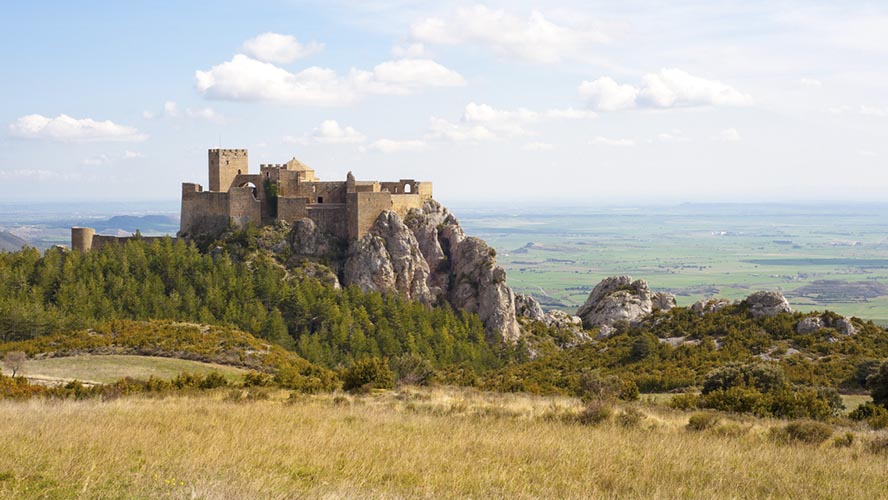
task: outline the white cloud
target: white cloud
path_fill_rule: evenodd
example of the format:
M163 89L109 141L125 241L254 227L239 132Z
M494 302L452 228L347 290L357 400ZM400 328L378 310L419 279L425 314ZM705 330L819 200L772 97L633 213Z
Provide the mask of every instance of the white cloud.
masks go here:
M77 119L64 114L51 118L36 114L21 116L13 123L8 126L9 134L15 137L34 139L44 139L62 142L136 141L145 141L149 136L132 127L117 124L108 120L104 121L97 121L89 118Z
M468 123L453 123L445 119L432 117L430 122L428 138L453 142L469 142L471 143L496 140L498 135L487 127L480 125Z
M611 111L638 107L663 108L705 106L742 106L751 105L753 101L751 96L742 93L730 86L717 80L710 80L695 76L676 68L668 68L644 76L639 86L620 84L607 76L591 81L583 81L578 89L581 96L588 100L591 107L598 110Z
M0 170L0 178L30 178L40 180L61 180L63 181L78 180L84 177L80 174L75 172L60 172L42 169L15 169L13 170Z
M120 154L111 155L107 154L100 154L89 157L82 160L80 164L92 166L110 165L118 161L123 161L145 157L141 152L127 150Z
M828 113L839 115L849 113L856 113L865 116L888 117L888 106L883 107L868 105L861 105L855 108L855 107L847 105L842 105L838 106L834 106L827 108Z
M621 147L628 147L635 146L635 141L631 139L627 139L623 138L619 139L609 138L601 136L597 136L592 139L589 143L596 145L614 146Z
M733 128L729 128L721 131L713 139L724 142L738 142L742 140L742 138L737 129Z
M347 76L340 76L334 70L318 67L312 67L293 73L269 63L256 60L238 53L230 61L214 66L209 71L197 71L195 75L197 90L209 99L242 101L264 101L296 105L340 106L349 104L368 94L407 94L420 87L448 87L465 85L465 81L461 75L431 60L419 59L405 59L381 63L371 71L352 69Z
M367 138L350 126L342 127L336 120L325 120L314 130L312 134L301 137L286 136L283 140L285 143L308 144L352 144L364 142Z
M396 45L393 47L391 52L394 57L401 58L415 58L428 57L428 53L425 47L422 43L410 43L412 44L400 45Z
M859 113L863 115L882 117L888 116L888 106L883 107L862 105L859 109Z
M605 111L613 111L623 109L627 109L635 107L637 98L639 91L637 88L627 84L619 84L610 77L602 77L593 81L583 81L578 89L581 97L586 98L593 109Z
M869 150L858 150L857 152L859 156L866 157L874 157L878 156L876 152Z
M571 26L566 23L559 24L549 20L541 11L534 11L525 19L502 10L492 9L483 5L476 5L472 7L458 8L447 18L431 17L415 23L411 27L412 36L417 40L429 43L446 45L475 44L487 46L500 56L513 57L540 63L556 63L566 59L586 59L592 46L611 41L611 37L594 25Z
M403 140L381 139L370 144L368 148L384 153L392 153L424 150L427 146L426 142L422 140Z
M243 45L243 51L255 59L270 63L285 64L318 52L324 48L323 44L315 42L304 44L299 43L294 36L268 32L246 41Z
M522 149L529 151L549 151L555 148L551 143L539 142L530 142L532 143L527 143L522 146Z
M376 81L386 83L411 87L429 86L434 87L457 87L466 85L465 79L458 73L428 59L401 59L381 63L374 68L373 75Z
M148 110L141 112L144 119L153 119L162 116L168 118L185 118L202 119L215 122L224 122L225 118L221 113L219 113L211 107L193 108L188 107L183 111L175 101L166 101L163 107L163 111L159 113Z
M798 83L806 87L813 87L817 88L822 87L823 83L819 80L811 78L801 78Z
M691 139L684 135L683 131L676 129L671 131L658 134L656 138L658 142L667 143L677 143L690 142Z
M540 122L544 120L572 119L579 119L595 117L596 113L585 110L578 110L571 108L554 108L539 112L523 108L518 108L514 110L501 110L486 104L471 102L465 107L461 122L468 124L479 124L495 132L508 135L524 135L528 133L523 126Z

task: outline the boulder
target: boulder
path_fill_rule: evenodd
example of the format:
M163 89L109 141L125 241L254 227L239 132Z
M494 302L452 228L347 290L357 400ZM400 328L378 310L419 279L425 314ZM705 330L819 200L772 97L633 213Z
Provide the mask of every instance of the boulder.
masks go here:
M838 319L833 322L832 327L839 333L843 335L855 335L858 331L858 330L850 319L843 317Z
M824 328L824 324L823 320L819 317L808 317L800 320L795 329L797 333L802 334L807 334L816 332Z
M653 309L652 294L645 280L634 280L629 276L614 276L602 280L592 291L583 305L578 309L577 314L582 320L584 327L591 328L605 326L611 326L620 321L627 321L631 324L636 324L649 315Z
M652 311L669 311L677 306L676 299L673 294L665 292L655 292L652 297Z
M792 310L788 302L780 292L772 291L759 291L749 296L746 300L751 315L755 318L776 316L781 313L791 313Z
M312 219L304 218L294 222L287 238L294 256L315 259L322 258L326 258L339 253L340 245L335 238L331 235L318 229L316 224Z
M515 294L515 300L516 316L525 317L536 321L545 322L545 315L539 302L531 296L523 294Z
M690 310L698 315L702 316L717 312L732 304L730 300L718 298L710 299L698 301L691 305Z

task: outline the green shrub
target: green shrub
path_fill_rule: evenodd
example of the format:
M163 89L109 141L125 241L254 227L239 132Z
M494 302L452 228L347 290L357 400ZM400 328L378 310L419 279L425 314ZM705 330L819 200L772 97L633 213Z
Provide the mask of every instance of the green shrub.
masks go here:
M213 389L221 387L225 387L229 384L227 379L223 375L218 372L213 371L207 374L199 384L199 389Z
M626 407L617 417L617 423L626 428L631 428L636 427L646 418L646 415L634 407Z
M243 385L246 387L264 387L272 385L273 381L273 377L269 374L255 371L250 371L243 376Z
M728 390L734 387L743 387L754 388L761 392L769 392L787 386L788 382L782 368L776 364L768 363L755 363L751 364L731 363L723 367L715 369L708 374L704 382L702 391L704 395L717 390Z
M867 387L870 389L872 398L874 403L883 407L888 408L888 360L887 362L882 363L878 370L867 378Z
M375 357L369 357L356 361L352 366L345 370L342 377L344 390L352 392L359 391L368 391L372 389L392 389L395 385L394 373L390 369L386 360Z
M623 382L617 377L612 375L606 376L596 370L594 371L588 371L581 374L578 382L580 399L585 402L596 401L608 401L616 399L623 390Z
M714 428L718 424L720 420L719 416L713 413L704 412L706 413L696 413L689 418L686 428L690 431L702 431Z
M424 359L417 354L413 353L399 356L392 359L391 366L396 376L397 383L401 385L429 386L435 378L435 372L429 361Z
M805 420L791 422L782 427L771 429L772 436L775 440L786 443L795 442L809 444L821 444L833 435L833 429L831 426L821 422Z
M870 453L877 454L888 454L888 436L879 436L874 438L866 443L866 448Z
M619 399L626 401L638 401L640 394L637 384L632 380L623 380L621 390L619 394Z
M609 401L603 400L593 400L588 402L579 417L579 422L585 425L597 425L610 420L613 415L614 411L613 405Z
M833 441L833 445L840 448L844 447L848 447L852 446L854 441L855 437L854 433L850 432L845 432L844 434L835 437Z
M672 409L687 410L697 408L699 403L699 395L694 393L684 393L682 394L678 394L672 397L668 404Z

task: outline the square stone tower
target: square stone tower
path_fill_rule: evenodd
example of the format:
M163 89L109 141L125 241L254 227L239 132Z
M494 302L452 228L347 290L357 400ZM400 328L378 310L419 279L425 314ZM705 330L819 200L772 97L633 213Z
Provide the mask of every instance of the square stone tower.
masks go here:
M248 154L246 149L209 149L208 153L209 157L209 191L218 192L227 192L236 176L240 174L248 174Z

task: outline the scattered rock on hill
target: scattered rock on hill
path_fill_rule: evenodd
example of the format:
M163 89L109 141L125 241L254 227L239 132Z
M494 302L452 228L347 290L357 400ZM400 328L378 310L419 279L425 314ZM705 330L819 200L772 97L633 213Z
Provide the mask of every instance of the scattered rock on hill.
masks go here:
M802 334L814 333L826 328L831 328L841 335L852 335L856 334L858 330L850 319L843 317L836 319L819 317L815 316L802 319L796 326L796 332Z
M780 292L772 291L760 291L749 296L746 300L749 310L753 317L770 317L775 316L781 313L791 313L792 310L787 300Z
M676 299L673 294L664 292L655 292L652 297L652 310L657 311L669 311L677 306Z
M531 296L523 294L516 294L515 298L516 308L516 315L534 320L542 322L544 321L545 314L539 302Z
M719 298L714 298L705 300L698 301L691 305L690 310L698 315L702 316L717 312L732 304L730 300Z
M583 325L588 328L611 326L620 321L626 321L630 323L637 323L653 311L652 293L646 281L642 280L633 281L630 276L614 276L602 280L592 291L583 305L578 309L577 314L582 320Z

